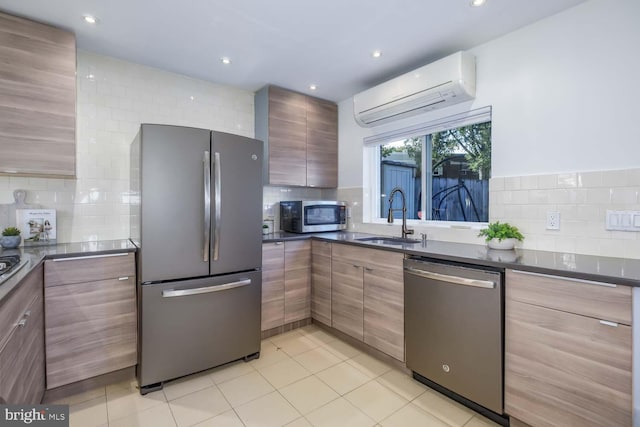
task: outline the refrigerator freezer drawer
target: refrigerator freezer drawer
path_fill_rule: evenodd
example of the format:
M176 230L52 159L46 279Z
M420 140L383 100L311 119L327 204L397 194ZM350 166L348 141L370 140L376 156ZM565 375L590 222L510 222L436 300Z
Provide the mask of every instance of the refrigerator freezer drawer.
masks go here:
M138 370L139 385L143 387L200 371L260 352L261 284L261 272L254 271L216 277L159 284L142 285L140 297L141 316L140 359Z

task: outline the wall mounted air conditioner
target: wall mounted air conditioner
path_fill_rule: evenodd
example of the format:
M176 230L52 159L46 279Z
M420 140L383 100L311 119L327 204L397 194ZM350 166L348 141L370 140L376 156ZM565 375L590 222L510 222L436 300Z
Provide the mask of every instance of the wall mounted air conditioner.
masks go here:
M446 107L475 98L475 57L467 52L458 52L449 56L388 81L358 94L354 96L354 116L360 126L369 127L433 110Z

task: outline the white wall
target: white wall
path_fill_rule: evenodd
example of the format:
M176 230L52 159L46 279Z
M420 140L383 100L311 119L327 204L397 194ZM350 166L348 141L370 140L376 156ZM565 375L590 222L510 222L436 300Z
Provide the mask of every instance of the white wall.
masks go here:
M636 0L593 0L471 50L477 57L478 105L493 105L493 177L579 171L636 168L640 157L640 138L628 128L638 120L640 97L640 57L638 53L640 38L640 2Z
M361 128L353 121L352 98L340 102L340 170L340 187L362 187L361 167L354 164L361 156L363 138L368 135L406 126L463 110L489 105L493 107L492 172L494 177L578 171L636 168L640 157L640 137L628 127L637 122L640 109L640 57L637 53L640 40L640 2L636 0L592 0L470 50L477 58L477 97L474 102L425 115L370 129Z
M633 128L638 119L640 96L640 55L636 54L640 37L640 0L592 0L472 49L477 62L477 98L472 102L371 129L360 128L353 119L352 98L339 103L339 188L365 188L364 197L366 201L367 174L359 160L363 158L362 139L369 135L428 121L458 112L489 105L493 106L492 137L492 177L516 177L532 175L555 176L560 184L552 187L566 187L565 174L577 172L630 170L628 176L635 176L640 157L640 139ZM525 247L563 250L561 242L566 231L562 229L551 236L554 243L550 247L541 230L532 230L541 237L526 238ZM432 229L430 233L438 238L481 243L472 230L465 233ZM625 245L637 244L637 233L609 234L603 238L621 242ZM571 246L576 252L609 254L610 245ZM615 207L627 209L640 208L638 195ZM546 203L540 203L539 211L559 209L555 199L543 198ZM640 182L633 186L625 180L624 193L640 192ZM490 211L490 219L513 220L502 209L499 216ZM598 211L605 209L608 201L598 197ZM609 173L604 173L598 186L606 186ZM568 197L561 200L562 204L576 204ZM525 190L546 190L549 186ZM520 199L520 209L528 203ZM630 255L640 258L637 250ZM501 204L508 204L510 200L501 200ZM393 234L398 230L385 228ZM629 254L620 250L616 255ZM591 202L585 198L584 206Z
M0 177L0 204L13 203L13 189L27 189L27 203L37 204L57 210L58 242L120 239L129 237L128 193L129 183L129 147L141 123L162 123L207 128L254 137L254 112L252 92L214 84L144 66L86 52L79 50L77 74L78 101L77 106L77 179L55 179L12 177Z

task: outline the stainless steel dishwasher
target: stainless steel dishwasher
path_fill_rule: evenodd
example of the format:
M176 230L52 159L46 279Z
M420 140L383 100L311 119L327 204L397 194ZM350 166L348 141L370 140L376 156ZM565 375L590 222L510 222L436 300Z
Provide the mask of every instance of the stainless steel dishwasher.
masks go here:
M503 414L503 306L503 275L501 271L414 257L404 260L406 359L407 367L413 371L416 379L446 394L505 425ZM487 408L500 417L487 413Z

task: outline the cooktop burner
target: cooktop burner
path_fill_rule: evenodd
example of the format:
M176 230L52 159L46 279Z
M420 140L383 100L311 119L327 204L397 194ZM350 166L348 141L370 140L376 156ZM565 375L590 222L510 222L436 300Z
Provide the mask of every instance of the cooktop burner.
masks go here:
M11 271L14 267L20 263L20 255L9 255L7 256L0 256L0 275L3 275Z

